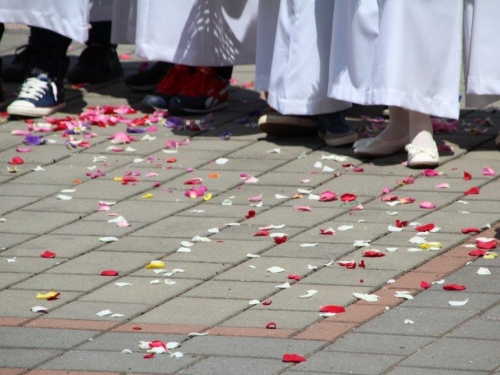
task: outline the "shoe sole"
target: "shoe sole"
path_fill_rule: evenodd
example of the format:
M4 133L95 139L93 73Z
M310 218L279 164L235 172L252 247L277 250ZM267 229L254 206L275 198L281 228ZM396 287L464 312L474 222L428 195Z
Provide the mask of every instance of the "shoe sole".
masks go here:
M38 108L27 108L22 106L18 107L12 104L7 108L8 115L13 115L29 117L39 117L48 116L52 114L65 107L66 103L64 102L52 107Z
M392 155L400 153L402 153L405 151L403 147L402 149L391 153L380 154L368 153L358 152L354 151L354 155L364 157L372 157L376 158L379 157L383 157Z
M260 130L267 134L280 137L305 135L312 134L316 131L316 124L313 120L297 117L296 116L264 115L258 120L258 126Z
M323 137L320 136L325 142L328 146L335 147L347 145L352 144L358 140L358 134L354 133L344 137L335 138L331 139L327 139L324 135Z
M227 107L228 103L224 102L225 103L220 103L208 109L197 109L185 108L181 107L178 109L168 109L174 112L181 112L197 114L201 114L210 113L221 109Z
M440 163L436 162L419 162L421 163L409 164L407 165L408 167L417 169L422 168L438 167Z
M154 92L157 86L157 84L146 85L142 86L135 86L126 84L127 87L132 90L136 92L142 92L147 93Z

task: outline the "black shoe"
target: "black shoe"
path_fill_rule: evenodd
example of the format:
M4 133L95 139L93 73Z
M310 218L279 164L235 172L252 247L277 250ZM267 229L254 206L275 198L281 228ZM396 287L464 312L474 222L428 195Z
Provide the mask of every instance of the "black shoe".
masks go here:
M2 81L0 79L0 105L2 105L5 100L5 98L2 85ZM0 59L0 72L2 68L2 59Z
M2 79L6 82L23 82L29 70L32 63L33 57L33 51L29 45L24 45L15 49L15 56L11 64L4 66L2 70Z
M357 133L351 130L350 126L346 120L342 111L333 113L314 116L313 117L316 122L319 137L323 139L328 146L340 146L354 143L358 139Z
M120 62L115 48L111 46L104 46L95 44L91 44L86 47L79 57L78 62L74 68L68 73L67 78L70 82L75 84L82 83L99 83L108 81L123 76L123 69Z
M155 90L158 83L160 83L170 68L174 67L174 64L163 62L157 62L150 68L136 74L131 75L125 79L125 84L131 89L135 91L142 92L151 92Z
M142 101L141 106L141 111L144 113L152 113L157 110L169 110L169 103L173 96L159 93L155 93L146 96Z

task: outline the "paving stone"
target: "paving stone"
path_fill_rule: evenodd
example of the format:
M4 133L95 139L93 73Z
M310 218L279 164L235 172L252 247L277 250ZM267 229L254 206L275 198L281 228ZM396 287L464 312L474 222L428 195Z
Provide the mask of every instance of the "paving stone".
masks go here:
M29 234L7 233L3 232L1 237L0 240L0 249L6 249L22 243L27 241L36 237L36 235L34 234Z
M45 171L35 172L33 171L20 177L21 178L16 179L16 183L31 184L46 184L48 183L60 185L74 185L75 180L87 181L91 179L85 175L89 170L83 166L77 166L53 164L51 165L44 166Z
M219 151L223 150L226 151L230 151L237 150L241 148L252 144L252 142L250 141L241 140L236 137L230 140L229 142L225 141L221 142L221 139L201 139L197 137L190 139L189 150L202 150ZM218 167L223 167L222 165Z
M484 372L475 370L472 374L470 371L453 370L439 369L424 368L408 367L398 366L386 374L395 375L474 375L489 374L489 372Z
M24 153L22 157L25 163L34 164L49 164L68 157L70 153L68 149L61 144L59 145L46 145L32 148L33 152L28 153ZM14 156L19 156L15 149L13 148L0 152L0 162L5 163L11 160Z
M214 163L203 165L199 170L200 172L205 170L207 171L214 172L225 171L229 170L234 171L257 172L262 172L272 170L276 168L286 162L284 160L276 159L275 160L269 159L264 163L260 159L248 158L235 158L231 157L229 162L223 165L219 165ZM204 140L203 142L197 142L199 143L211 142ZM247 144L249 142L244 142Z
M265 310L249 309L222 323L221 327L234 327L257 328L265 328L269 322L275 322L278 329L300 330L314 323L319 319L318 312L306 311L292 311L270 310Z
M476 178L487 179L494 179L496 176L482 176L482 169L484 166L488 166L494 169L498 162L494 159L479 159L471 158L464 156L465 157L458 158L445 164L439 169L446 173L449 177L463 178L463 172L467 171L472 174L472 176Z
M499 336L500 328L500 322L493 320L472 319L456 329L446 337L467 338L483 340L497 340Z
M41 212L15 211L5 216L6 222L2 224L2 230L8 233L40 234L53 230L78 219L80 215L69 213L57 213Z
M496 368L500 364L500 360L496 354L500 348L500 342L487 340L478 340L462 338L444 338L430 345L413 356L402 362L403 366L433 367L443 369L459 369L473 371L490 371Z
M481 186L489 182L489 180L484 178L482 175L470 180L465 180L454 177L449 177L446 175L441 176L431 177L420 177L415 179L415 183L399 187L396 191L397 195L406 195L410 194L414 191L424 192L426 191L435 193L439 190L435 186L443 183L448 183L450 187L442 190L449 192L463 193L465 191L476 186Z
M488 224L493 224L500 220L500 214L490 213L471 213L463 215L452 215L448 212L434 212L424 218L427 222L431 222L442 228L440 232L456 233L460 233L462 228L477 227L482 227Z
M210 278L223 272L232 265L228 263L203 263L191 262L169 261L168 258L164 258L166 265L165 272L167 273L175 269L181 269L185 271L184 273L175 273L174 275L165 277L175 280L178 279L201 279L205 280ZM130 276L141 276L159 278L163 278L162 273L155 273L154 270L142 268L141 269L131 274Z
M210 326L228 318L248 307L248 301L240 300L197 298L178 297L159 306L135 319L133 323L181 324L179 325L193 325Z
M186 239L182 238L140 237L125 236L125 237L119 239L119 241L113 242L107 244L99 243L101 247L100 250L113 252L114 251L124 252L151 253L157 253L159 257L161 253L163 256L173 252L179 248L181 242Z
M448 308L460 310L470 309L477 310L485 310L489 308L500 301L500 297L498 294L474 293L470 293L466 291L457 293L453 291L443 291L442 285L435 289L441 289L440 291L431 289L416 296L414 300L409 301L404 305L407 307L421 307L444 308ZM463 301L467 299L470 301L464 306L457 306L453 307L449 305L448 301ZM446 278L446 282L448 283L448 278Z
M57 258L53 259L25 257L16 257L16 262L8 262L7 259L13 259L13 256L7 256L5 257L0 257L0 272L19 273L25 274L28 273L30 274L42 272L60 263L62 260Z
M3 289L13 284L19 283L22 280L30 276L30 274L26 273L9 273L3 272L1 273L0 284L0 289Z
M322 141L318 139L309 141L303 138L299 141L290 139L277 139L273 142L271 142L264 140L238 150L228 155L228 158L235 157L240 158L272 159L283 159L287 160L296 158L304 152L309 152L318 147L321 146ZM266 153L268 151L276 148L280 148L281 152L279 154L275 153Z
M401 271L391 270L381 270L357 268L356 270L351 270L336 265L332 267L326 267L304 278L303 281L308 284L329 285L344 285L377 287L385 285L388 280L397 278L401 273Z
M176 284L172 285L165 284L162 279L152 279L141 277L132 277L128 276L115 281L118 282L126 282L132 284L132 286L124 287L118 287L113 282L94 291L89 293L80 299L80 301L91 301L116 303L126 303L132 301L135 303L140 303L146 305L156 305L177 296L194 287L201 282L201 280L191 279L176 280ZM160 280L161 284L150 284L154 280Z
M300 259L282 258L261 257L247 260L247 261L221 274L216 277L217 280L252 281L257 281L283 283L283 282L287 281L287 275L291 274L303 276L311 272L308 268L309 263L310 264L316 265L319 261L305 258ZM274 266L278 266L285 269L285 271L278 273L270 273L267 269ZM251 265L256 267L254 268L248 267Z
M269 237L265 236L259 236L255 237L254 234L259 231L259 225L248 225L249 221L243 221L240 226L234 226L226 229L216 234L211 237L212 240L228 240L261 241L270 242L271 244L275 242ZM270 231L272 233L285 233L289 239L306 229L307 228L302 227L297 227L287 226L282 229L278 229Z
M355 301L353 293L369 293L373 288L358 286L359 287L349 286L335 286L311 285L300 282L293 285L291 288L283 290L271 297L273 302L270 306L257 305L251 309L266 310L278 310L301 311L313 311L319 313L320 306L331 305L339 305L346 306ZM319 292L312 297L304 299L298 297L305 294L310 290L316 290Z
M343 243L350 244L357 240L369 240L373 241L389 232L387 228L388 224L368 223L363 222L355 224L347 222L342 222L337 219L336 220L324 223L305 232L294 238L294 241L301 241L310 243L319 242ZM334 229L336 233L334 236L324 235L320 235L320 229L327 229L329 228ZM354 225L353 229L345 231L338 231L337 228L343 225Z
M373 247L377 248L381 248L385 246L392 247L398 246L403 247L416 247L408 241L417 234L416 232L404 229L402 232L392 232L372 242ZM433 233L423 236L427 241L436 242L440 242L442 246L440 250L450 249L464 242L469 236L461 234L455 234L436 232L438 233ZM423 218L419 221L426 223Z
M264 375L269 374L275 374L280 370L286 367L288 365L278 360L264 359L254 359L227 357L210 357L181 372L182 375L197 374L202 373L208 375L231 375L236 374L247 375L251 375L256 373Z
M301 173L292 173L272 171L259 176L256 186L292 186L296 188L296 189L313 190L313 188L323 185L327 182L332 180L333 176L325 174L318 175L314 175ZM306 184L300 182L305 179L309 179L311 181Z
M220 177L218 178L208 178L208 176L214 172L202 171L204 172L196 171L187 175L183 175L173 179L166 184L171 189L187 190L194 186L185 185L184 182L196 178L202 178L203 182L202 185L207 187L209 192L214 192L225 191L236 187L243 183L243 181L240 177L241 172L237 171L225 171L219 173Z
M114 352L121 351L126 348L134 352L145 354L144 351L138 347L140 341L150 341L160 340L165 342L182 342L187 336L177 335L168 335L156 333L145 333L139 332L135 333L115 332L108 332L100 336L79 346L77 350L102 351L109 351ZM181 351L184 351L182 347Z
M260 255L263 257L272 257L295 258L320 259L328 261L339 258L345 254L352 252L354 248L346 244L335 244L320 242L317 246L313 247L304 248L300 246L303 242L297 242L293 239L283 244L277 245Z
M79 235L96 235L100 237L115 237L119 238L124 236L139 229L146 226L150 223L140 222L132 220L129 221L130 227L119 227L114 223L104 223L100 221L89 221L80 220L61 227L50 233L57 235L70 235L74 234Z
M10 289L8 290L4 290L0 292L0 297L2 301L2 308L0 311L0 316L5 317L34 318L38 316L39 314L31 312L30 309L35 306L42 306L48 308L50 311L59 307L78 297L82 293L68 292L61 293L57 300L49 301L35 299L38 293L46 293L51 290L43 290L39 289L31 290L14 290Z
M279 222L281 222L289 226L303 227L305 224L313 226L313 225L317 225L325 221L330 220L339 215L344 211L340 209L320 208L315 208L309 212L305 211L299 212L291 207L282 207L275 207L262 213L258 213L252 220L252 224L256 224L264 226ZM299 205L303 204L307 205L307 202L301 202L297 204Z
M0 327L0 334L2 337L2 342L0 342L0 347L7 348L36 349L69 349L77 345L85 342L99 334L99 332L95 331L52 329L27 328L21 327Z
M69 261L57 267L52 268L48 273L55 274L85 274L100 275L103 270L108 269L112 269L117 271L120 273L127 273L137 268L142 267L149 263L150 261L155 259L155 254L145 253L132 254L129 252L120 253L116 252L95 251Z
M152 198L148 198L148 201L157 202L177 202L190 204L194 205L195 204L204 202L202 198L193 199L189 198L184 195L184 190L179 190L169 189L167 185L163 185L159 188L156 188L143 191L127 200L132 201L138 201L143 202L144 200L143 196L150 194L154 195Z
M108 172L102 179L107 180L113 180L116 178L121 178L132 172L134 173L134 177L139 178L143 186L147 186L148 183L152 187L155 182L167 183L176 177L186 173L184 169L178 169L172 168L170 164L164 166L167 162L159 162L156 164L152 164L147 166L137 165L135 163L132 165L128 164L122 167L120 167ZM147 177L147 173L156 173L158 176Z
M143 229L137 231L132 234L132 236L151 237L180 237L185 236L186 240L188 240L197 235L204 236L208 236L209 234L207 230L215 227L222 229L226 223L237 221L238 218L211 218L209 223L205 218L197 218L176 216L172 216L157 222Z
M52 290L61 292L65 291L86 292L101 286L109 282L110 280L99 275L94 275L48 274L39 274L13 286L12 289L23 289L34 290L42 287L45 290Z
M119 182L102 179L95 179L83 184L78 185L75 192L70 194L74 198L91 199L95 199L97 205L97 201L108 200L119 201L136 195L146 190L150 187L150 184L140 183L134 186L132 185L123 185Z
M418 221L418 219L425 214L419 211L405 211L398 212L397 210L397 205L394 211L389 206L387 210L376 209L378 210L373 210L352 211L344 214L336 218L336 220L349 223L356 223L361 220L363 220L369 223L383 223L395 225L396 220L413 222L414 221ZM397 212L399 213L397 215L393 216L388 215L387 212Z
M56 258L70 258L89 251L103 245L98 240L99 237L89 236L65 235L59 235L45 234L23 243L8 250L1 255L33 256L37 257L41 255L46 249L56 253Z
M227 157L227 151L223 150L190 150L189 146L181 146L177 149L177 153L167 153L160 151L150 154L149 157L160 161L164 160L165 161L171 158L177 159L176 163L172 163L172 167L185 169L190 168L194 168L196 169L206 164L210 161L214 161L221 156Z
M106 170L110 170L133 162L136 157L135 155L116 154L110 155L101 155L107 158L107 162L94 162L94 156L101 156L97 153L95 154L79 153L65 159L58 161L58 165L80 166L89 167L95 165L99 168L102 168Z
M439 211L444 212L450 212L459 213L462 215L468 215L462 212L468 212L479 213L483 212L488 213L495 213L499 212L500 208L500 202L496 201L467 200L468 204L466 205L456 202L448 206L444 207Z
M412 191L405 194L398 194L397 190L393 193L400 198L405 198L410 197L415 199L415 202L410 204L400 204L393 207L387 205L387 202L383 202L378 199L376 199L371 202L364 204L364 209L377 209L389 211L395 211L399 212L408 210L413 211L417 210L423 214L427 214L435 211L449 205L457 200L463 198L463 194L450 192L439 191L439 194L429 194L429 192ZM436 209L432 210L423 209L419 207L419 203L431 200L436 205Z
M0 349L0 363L2 363L2 366L16 368L31 368L36 366L46 361L63 353L63 351L51 350L44 350L36 349L38 350L22 349L17 348L15 349Z
M500 306L495 306L482 314L477 318L479 319L498 320L500 319Z
M275 170L278 172L293 172L302 171L305 173L310 173L315 172L319 174L326 174L332 176L333 172L322 172L322 168L318 168L314 167L316 162L321 162L323 166L327 166L335 169L336 170L343 170L341 165L346 163L356 165L356 166L362 164L360 160L356 158L352 154L347 154L345 148L336 148L335 154L343 156L349 156L346 162L341 163L330 160L321 160L323 155L327 156L333 154L324 149L315 151L308 154L305 158L293 160Z
M40 317L40 319L65 319L74 320L97 321L103 322L108 321L116 322L117 323L126 321L131 318L148 310L151 306L137 303L97 302L87 302L73 301L63 306ZM97 313L108 309L112 311L113 314L123 314L123 317L117 317L105 316L101 317L96 315Z
M319 348L324 342L301 340L247 337L243 340L239 337L205 336L207 337L196 337L185 343L182 347L183 352L187 354L240 357L281 359L283 353L302 353L305 355Z
M9 197L9 199L2 199L0 206L0 215L3 215L9 212L22 208L29 206L33 202L37 202L40 198L38 197Z
M196 206L190 206L187 210L180 212L177 216L197 217L208 218L214 217L233 218L238 217L242 219L246 217L249 211L251 210L255 211L257 215L271 208L271 206L254 207L250 207L246 205L237 204L228 206L223 206L219 204L199 204ZM255 217L250 220L254 222ZM197 212L202 211L204 212Z
M129 355L125 355L118 352L80 351L70 351L55 359L43 365L43 369L62 370L85 371L113 371L118 372L172 374L198 360L198 357L192 356L185 356L181 358L172 358L167 354L155 356L154 360L143 360L144 353L136 353Z
M465 267L446 278L446 282L449 283L465 284L467 288L467 292L476 293L491 293L496 294L500 293L500 291L497 284L500 279L500 273L493 271L491 275L477 275L476 272L478 268L473 266ZM493 297L491 298L499 298L497 296Z
M250 282L226 281L211 280L193 288L185 293L184 296L189 297L214 298L231 299L242 299L246 300L259 299L263 298L267 295L276 291L276 283Z
M356 332L369 333L416 336L427 336L438 337L469 319L477 313L477 311L471 310L460 310L427 308L408 308L400 306L390 310L377 318L361 326ZM406 319L414 320L414 324L403 324Z
M73 199L69 201L65 201L58 199L54 197L49 197L23 207L23 211L57 212L66 212L84 214L89 214L95 212L96 208L96 203L95 199Z
M412 354L436 339L429 337L403 336L359 333L350 333L324 349L326 351L353 353L389 354L394 355L408 356Z
M314 371L323 371L331 373L345 373L368 374L379 374L404 358L403 356L375 354L349 353L333 352L320 352L310 357L307 362L301 363L294 368L299 370Z

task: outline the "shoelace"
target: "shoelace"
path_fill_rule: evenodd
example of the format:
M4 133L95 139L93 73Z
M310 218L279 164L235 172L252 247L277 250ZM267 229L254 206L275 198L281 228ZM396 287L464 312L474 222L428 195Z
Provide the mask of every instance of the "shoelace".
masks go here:
M26 80L23 84L20 92L18 98L27 99L37 100L41 97L48 91L49 87L49 83L41 80L35 77L31 77ZM58 89L54 87L55 91Z

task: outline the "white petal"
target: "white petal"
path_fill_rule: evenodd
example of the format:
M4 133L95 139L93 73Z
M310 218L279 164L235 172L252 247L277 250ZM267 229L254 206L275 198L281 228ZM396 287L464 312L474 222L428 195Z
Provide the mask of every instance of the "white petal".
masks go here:
M76 191L76 189L64 189L59 192L63 193L72 193Z
M480 267L477 271L476 273L479 275L491 275L491 273L489 269L484 267Z
M322 317L331 317L337 315L334 313L326 312L328 313L319 313L318 315Z
M173 352L175 353L171 353L170 356L170 357L179 358L183 357L183 353L179 352Z
M127 349L125 349L120 352L123 354L133 354L131 350Z
M410 325L415 323L413 322L415 321L413 321L409 319L405 319L404 324Z
M309 265L308 266L308 270L316 270L318 267L317 266Z
M390 248L386 248L384 249L388 252L395 252L399 249L396 247L388 247Z
M173 280L167 279L165 279L164 282L167 285L173 285L177 284L177 282Z
M421 244L426 243L426 239L425 238L417 237L419 236L415 236L411 238L407 241L413 244Z
M282 268L277 266L273 266L267 269L267 271L271 273L280 273L285 271L286 270Z
M262 207L263 203L261 200L260 202L259 202L255 204L250 204L251 207Z
M344 225L339 227L338 226L337 230L342 231L346 231L350 230L354 228L354 226L350 225Z
M99 239L99 241L108 243L110 242L114 242L118 241L118 238L114 237L103 237Z
M312 192L312 190L308 189L306 189L298 188L297 191L302 194L311 194Z
M398 212L386 212L386 214L390 216L394 216L398 215Z
M230 223L226 223L225 225L230 227L239 226L242 224L236 222L232 222Z
M159 284L162 282L158 279L150 281L150 284Z
M308 199L311 200L319 201L320 197L320 195L310 194L309 193Z
M65 201L73 199L72 198L71 196L60 194L62 195L58 195L56 198L60 200L65 200Z
M246 257L251 258L258 258L261 256L259 255L254 254L250 253L247 253Z
M40 166L36 166L38 167L32 169L32 170L37 172L40 171L45 171L45 169Z
M322 170L322 172L331 172L335 171L335 169L328 166L324 166Z
M131 283L123 282L116 282L115 285L119 287L133 286L132 285Z
M281 153L281 149L279 148L276 148L266 151L267 154L279 154Z
M107 309L108 310L103 310L95 314L98 316L101 317L108 316L112 314L111 310Z
M260 301L258 300L250 300L248 304L252 306L260 304Z
M190 247L194 245L194 244L188 241L182 241L181 244L183 247Z
M393 207L397 205L402 204L398 201L389 201L391 202L386 202L387 205Z
M166 345L167 349L169 350L174 349L180 346L180 343L178 342L168 342Z
M229 206L233 204L232 200L228 199L224 199L226 200L223 200L222 205L227 206Z
M280 194L275 194L275 198L280 200L287 199L288 199L288 197Z
M226 158L218 158L215 162L217 163L215 164L222 165L227 164L229 160Z
M368 302L377 302L380 297L374 294L358 293L353 293L353 295L355 298L364 300Z
M284 282L286 283L276 286L276 288L283 289L287 289L291 287L290 283L288 282Z
M219 229L217 228L212 228L206 231L209 233L214 234L219 233Z
M395 295L396 298L403 298L409 300L415 299L414 298L409 292L405 291L397 291Z
M319 161L314 164L314 168L318 168L319 169L323 168L323 164Z
M468 299L467 299L463 301L448 301L449 305L456 307L459 306L463 306L467 304L468 303Z
M191 251L191 249L189 248L183 247L179 247L181 248L178 248L176 252L179 253L190 253Z
M42 306L35 306L30 309L30 310L35 313L43 312L47 312L48 310L49 309Z
M299 296L299 298L306 299L306 298L310 298L319 292L316 290L308 290L306 293L306 294Z
M400 228L396 226L390 225L389 224L388 229L391 232L400 232L404 229L402 228Z
M112 314L111 317L114 318L120 318L125 316L122 314Z
M311 247L315 247L319 244L317 242L315 243L308 243L300 244L300 247L305 248Z
M135 163L140 163L144 161L145 160L141 158L137 158L132 161Z
M390 284L395 283L395 280L394 279L390 279L385 283Z

